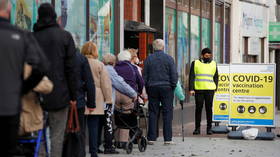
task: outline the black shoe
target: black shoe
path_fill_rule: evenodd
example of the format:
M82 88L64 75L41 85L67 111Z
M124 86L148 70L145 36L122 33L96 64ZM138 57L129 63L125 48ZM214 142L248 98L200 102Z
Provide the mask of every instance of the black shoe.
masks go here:
M200 129L195 129L193 133L193 135L199 135L200 133Z
M207 129L207 135L212 135L213 133L214 132L210 129Z
M113 148L109 149L105 149L104 151L104 154L118 154L120 153Z
M98 154L103 154L105 152L100 149L98 149Z
M92 152L91 157L97 157L99 156L95 153L93 153Z

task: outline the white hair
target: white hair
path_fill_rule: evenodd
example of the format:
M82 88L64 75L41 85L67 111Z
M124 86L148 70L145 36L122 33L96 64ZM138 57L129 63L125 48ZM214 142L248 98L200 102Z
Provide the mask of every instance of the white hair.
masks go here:
M131 55L129 51L128 50L125 50L121 51L118 55L118 60L121 61L130 61L131 59Z
M153 41L153 46L154 50L164 50L164 41L161 39L157 39Z
M9 0L0 0L0 10L6 10L8 7Z

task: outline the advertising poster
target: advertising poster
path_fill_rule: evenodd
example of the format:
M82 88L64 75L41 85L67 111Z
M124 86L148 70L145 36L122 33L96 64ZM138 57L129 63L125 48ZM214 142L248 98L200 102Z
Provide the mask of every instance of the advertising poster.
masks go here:
M175 9L166 8L165 25L165 52L172 56L175 60L175 43L176 21L176 13Z
M242 125L251 126L264 126L271 127L275 126L274 120L275 92L275 64L232 64L230 67L230 77L231 81L230 85L231 93L231 105L229 113L229 125L236 126Z
M221 64L217 66L218 68L219 77L218 88L216 92L215 93L213 101L213 121L228 121L229 114L230 98L230 79L229 71L230 66L227 64Z
M32 12L33 14L33 9L34 5L33 4L33 0L15 0L17 1L12 1L12 6L15 6L11 9L15 9L15 11L13 11L14 15L14 24L23 29L30 30L32 30L33 25L35 22L34 20L33 22Z
M97 44L100 59L104 53L113 53L113 36L114 32L113 31L114 27L113 26L113 16L111 15L113 11L112 10L113 6L112 5L112 0L90 0L90 31L89 29L90 35L90 40Z

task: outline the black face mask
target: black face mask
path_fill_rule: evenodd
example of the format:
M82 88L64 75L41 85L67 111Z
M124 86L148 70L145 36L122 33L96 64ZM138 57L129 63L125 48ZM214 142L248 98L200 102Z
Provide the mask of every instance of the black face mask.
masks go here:
M203 58L203 61L206 63L210 63L212 60L212 58Z

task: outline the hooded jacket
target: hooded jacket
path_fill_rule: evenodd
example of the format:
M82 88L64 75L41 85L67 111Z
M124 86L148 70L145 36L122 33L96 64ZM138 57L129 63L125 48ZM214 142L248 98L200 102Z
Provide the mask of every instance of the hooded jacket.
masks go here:
M42 4L39 9L39 18L34 26L34 35L37 40L39 44L42 48L44 53L50 61L51 65L49 70L47 73L47 77L53 82L54 86L53 92L47 95L43 96L44 100L42 106L44 110L56 110L64 108L68 106L70 100L77 100L77 73L75 69L76 65L76 51L73 39L70 33L60 28L56 21L56 15L54 10L52 6L47 4Z
M1 36L0 41L0 75L1 73L0 82L0 116L14 116L20 113L21 107L21 96L26 93L37 85L42 78L44 74L48 67L47 61L36 41L31 33L20 29L14 26L12 26L8 20L0 17L0 32ZM23 81L23 67L24 63L31 65L32 69L32 74L27 80Z

